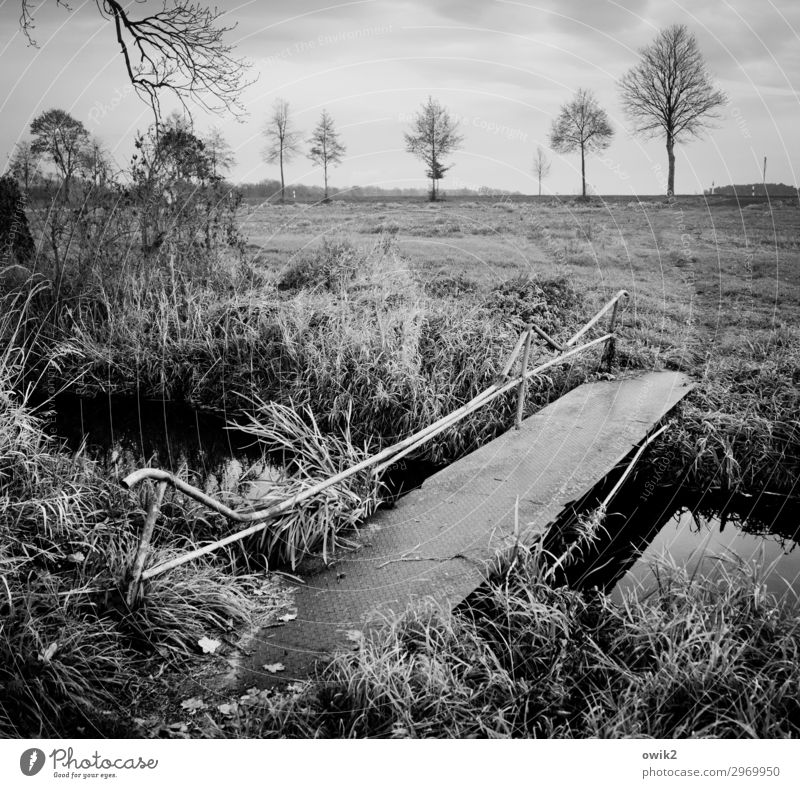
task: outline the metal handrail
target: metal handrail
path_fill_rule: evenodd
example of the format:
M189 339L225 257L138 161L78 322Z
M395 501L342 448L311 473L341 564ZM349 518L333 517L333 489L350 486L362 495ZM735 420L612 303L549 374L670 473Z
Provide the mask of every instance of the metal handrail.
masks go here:
M621 289L597 314L562 346L537 326L529 323L520 335L497 380L467 403L410 436L346 469L276 504L244 510L235 510L167 471L153 468L143 468L129 474L120 483L129 490L148 478L158 482L156 495L149 501L147 518L133 567L128 593L128 601L132 606L138 595L142 582L180 565L265 529L271 520L305 500L346 479L371 467L376 475L457 422L516 387L518 392L515 426L520 426L527 382L530 378L599 343L606 342L606 358L611 360L618 301L629 294ZM151 568L143 570L153 529L167 484L231 520L241 523L254 523L250 527ZM558 354L532 369L527 369L531 340L534 333L546 341ZM577 347L570 347L598 322L607 311L613 309L608 333ZM522 350L523 358L520 374L509 379L510 371Z

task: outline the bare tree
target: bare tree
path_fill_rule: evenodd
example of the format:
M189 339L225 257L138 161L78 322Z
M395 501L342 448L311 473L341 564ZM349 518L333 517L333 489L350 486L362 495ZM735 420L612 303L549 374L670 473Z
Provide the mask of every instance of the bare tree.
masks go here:
M82 151L89 139L89 134L83 124L63 110L51 109L41 114L32 121L30 130L34 140L30 148L34 154L49 157L63 178L64 200L68 202L71 182L80 165Z
M602 109L591 91L584 89L579 89L572 100L563 106L551 125L550 142L552 148L559 153L569 153L579 149L581 156L582 196L586 197L585 157L587 153L602 150L608 147L614 132L610 125L606 112Z
M24 141L17 144L11 157L9 164L9 172L15 178L22 188L23 195L27 196L31 187L35 182L40 172L40 162L39 155L33 152L32 145L28 142Z
M219 129L215 127L210 130L206 136L202 138L205 147L205 151L212 177L222 179L232 168L235 164L236 160L232 149L224 137Z
M458 132L458 123L451 118L447 110L436 100L429 96L427 101L414 117L412 131L404 134L406 150L421 159L427 167L426 175L431 181L430 201L436 201L438 196L437 183L451 167L442 165L442 158L458 149L463 141L463 137Z
M538 180L538 195L541 196L541 190L542 180L546 178L549 175L551 167L551 163L547 158L541 146L537 146L537 149L533 164L533 171Z
M82 149L79 155L79 169L82 177L92 184L94 188L102 187L111 181L114 175L114 166L112 158L100 140L93 136Z
M328 202L329 198L328 189L328 166L340 163L346 151L345 147L340 140L332 119L324 108L321 117L308 142L311 147L308 154L308 158L323 169L324 183L324 201Z
M619 82L623 107L633 122L636 132L646 137L665 136L668 159L667 195L674 195L675 144L687 136L700 137L710 122L719 117L717 110L726 104L728 99L723 91L715 89L707 71L695 37L684 25L673 25L661 30L651 44L641 50L639 63L626 73Z
M239 99L242 90L249 84L245 79L248 63L233 56L233 48L224 42L224 36L235 28L220 22L226 12L186 0L161 0L161 9L135 19L130 12L138 3L119 2L115 0L95 0L99 14L113 22L116 38L121 50L128 76L138 95L152 106L157 120L160 116L159 94L165 91L175 96L188 111L186 100L190 99L209 111L245 114ZM31 44L36 46L33 34L37 4L32 0L21 0L20 26ZM63 0L57 0L57 4L69 11L71 7Z
M293 159L299 152L299 144L301 140L301 134L293 128L289 110L289 102L278 97L273 104L272 114L263 132L267 140L267 147L264 154L268 163L279 161L281 186L280 199L284 203L285 192L284 165Z

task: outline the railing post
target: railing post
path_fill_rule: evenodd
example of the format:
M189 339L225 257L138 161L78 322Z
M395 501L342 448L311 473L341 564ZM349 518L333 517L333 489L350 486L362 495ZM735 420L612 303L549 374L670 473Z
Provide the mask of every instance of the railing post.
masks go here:
M160 481L157 485L155 493L150 498L147 515L143 529L139 546L134 562L131 574L131 578L126 599L129 608L133 607L139 594L141 578L149 549L150 543L167 485L167 481Z
M520 380L517 393L517 406L515 424L515 429L519 430L521 426L523 410L527 387L526 372L527 374L533 332L529 323L528 327L522 359Z
M610 371L612 366L615 354L615 327L619 302L618 300L613 304L612 312L609 324L608 333L611 335L607 341L601 361L601 369L604 365L606 370Z

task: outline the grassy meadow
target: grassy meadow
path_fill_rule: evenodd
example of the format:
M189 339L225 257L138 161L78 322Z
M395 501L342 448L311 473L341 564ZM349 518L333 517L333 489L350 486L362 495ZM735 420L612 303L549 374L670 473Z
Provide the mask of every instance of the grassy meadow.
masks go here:
M236 651L236 634L291 608L263 568L293 569L304 553L332 548L378 506L385 494L381 481L364 477L309 503L257 539L152 580L132 610L123 597L145 511L147 489L127 492L89 457L69 452L46 433L47 417L31 408L33 393L121 394L179 400L246 426L287 469L276 495L289 494L418 429L462 404L495 380L522 326L531 319L557 339L566 339L620 288L631 294L619 318L614 375L661 368L685 370L697 385L643 461L654 484L758 494L792 495L800 470L800 240L797 203L739 205L727 198L670 200L532 200L345 202L240 207L237 220L241 244L198 251L173 247L146 261L129 247L118 249L114 270L75 243L60 263L67 274L58 289L42 273L6 269L3 281L0 442L0 686L0 735L651 736L795 736L800 730L797 611L764 597L757 577L731 576L712 587L667 568L658 596L618 608L602 593L590 595L548 584L535 550L506 567L470 609L453 613L419 608L378 624L356 653L339 654L319 678L285 695L253 694L216 703L177 680ZM233 526L178 494L169 493L156 532L151 564L231 532ZM509 427L515 402L510 396L440 434L416 459L445 464ZM599 350L549 371L528 388L527 414L599 372ZM764 687L765 705L757 710L735 700L755 681ZM242 488L212 491L236 505ZM220 645L208 654L198 643L208 636ZM186 478L197 482L199 469L185 468Z

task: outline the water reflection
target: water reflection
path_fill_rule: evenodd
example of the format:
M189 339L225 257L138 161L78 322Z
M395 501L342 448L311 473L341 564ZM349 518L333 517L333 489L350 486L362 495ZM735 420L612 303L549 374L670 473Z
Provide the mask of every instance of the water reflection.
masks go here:
M780 596L792 591L800 591L800 554L795 539L788 539L783 534L765 531L761 522L757 533L748 533L747 524L735 521L726 523L718 517L710 518L685 510L677 513L658 532L631 568L614 587L612 596L618 600L626 593L648 594L656 587L656 580L653 569L659 560L667 560L685 568L690 575L696 574L712 578L730 570L732 564L743 563L759 570L768 591Z
M579 562L570 567L562 579L574 587L611 589L617 601L626 592L648 593L655 586L654 563L665 560L704 576L713 576L739 562L758 566L769 591L783 596L790 588L800 594L800 517L786 499L770 498L755 499L717 494L701 496L686 494L679 489L664 489L655 494L644 495L633 485L614 500L606 517L603 530L595 544L584 551ZM579 514L590 510L602 500L605 490L601 486L565 512L548 534L546 546L558 556L574 537L576 520Z
M70 396L62 396L47 404L50 431L73 451L83 451L100 465L104 472L114 478L120 478L135 468L150 465L181 475L210 494L221 491L236 493L246 499L256 500L272 488L282 474L266 458L262 446L249 435L228 427L224 418L195 410L181 403L125 397L84 399Z

